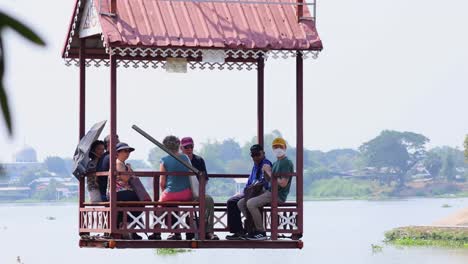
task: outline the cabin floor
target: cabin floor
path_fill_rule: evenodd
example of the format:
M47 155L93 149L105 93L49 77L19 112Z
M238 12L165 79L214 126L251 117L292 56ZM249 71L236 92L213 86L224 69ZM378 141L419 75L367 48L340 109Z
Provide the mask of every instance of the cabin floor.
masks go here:
M100 248L187 248L191 249L202 248L243 248L247 249L252 248L275 249L273 248L284 249L302 249L303 245L303 240L280 239L278 240L265 240L261 241L245 240L177 240L135 240L117 239L98 237L82 237L79 242L79 247Z

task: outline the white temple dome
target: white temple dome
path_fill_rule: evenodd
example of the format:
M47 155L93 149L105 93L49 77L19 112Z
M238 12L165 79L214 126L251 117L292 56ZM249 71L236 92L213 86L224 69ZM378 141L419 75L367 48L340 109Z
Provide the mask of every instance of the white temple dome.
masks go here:
M36 150L29 146L24 146L24 147L20 149L15 153L14 158L14 162L37 162L37 155Z

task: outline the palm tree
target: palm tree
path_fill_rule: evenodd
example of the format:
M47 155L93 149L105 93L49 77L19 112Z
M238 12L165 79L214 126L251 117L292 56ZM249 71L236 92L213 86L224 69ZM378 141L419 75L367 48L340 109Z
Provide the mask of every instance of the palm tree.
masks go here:
M15 31L21 35L25 38L34 43L41 46L45 46L45 42L35 33L32 30L22 23L8 15L0 11L0 103L1 111L7 127L9 135L12 135L13 131L12 119L7 96L3 81L5 69L5 51L3 45L3 38L2 33L5 28L9 28Z

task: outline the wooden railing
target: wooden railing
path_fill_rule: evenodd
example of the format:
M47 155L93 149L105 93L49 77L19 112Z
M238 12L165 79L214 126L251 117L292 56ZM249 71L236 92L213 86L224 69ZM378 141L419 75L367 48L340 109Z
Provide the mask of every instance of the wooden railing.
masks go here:
M153 178L153 201L118 201L114 208L118 213L131 218L129 223L127 217L123 217L123 225L113 232L122 234L142 232L157 233L181 233L185 232L198 233L198 238L203 241L206 229L204 221L198 221L198 226L194 221L198 213L198 219L205 219L205 200L182 202L159 202L159 176L164 175L169 175L181 177L191 176L195 173L185 172L136 171L132 172L117 172L116 175L134 175L140 177ZM296 222L299 216L297 200L293 202L279 203L278 198L278 188L277 177L282 176L295 177L296 173L273 175L271 182L272 196L271 205L263 207L264 223L267 232L271 232L271 239L276 240L279 234L303 234ZM80 187L80 233L111 233L110 218L112 208L109 202L85 202L84 193ZM227 206L225 202L221 203L215 204L214 232L228 232L227 217ZM248 174L209 174L209 178L249 178ZM199 192L199 197L205 197L205 177L200 177ZM108 176L108 172L89 173L87 176L94 176L101 177ZM84 184L84 179L80 179L80 184Z

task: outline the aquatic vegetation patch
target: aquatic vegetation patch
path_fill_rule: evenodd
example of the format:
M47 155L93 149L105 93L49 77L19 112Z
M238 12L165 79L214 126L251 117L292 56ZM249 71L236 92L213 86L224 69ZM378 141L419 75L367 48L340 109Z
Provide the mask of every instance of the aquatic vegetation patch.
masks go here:
M460 227L426 227L410 226L408 227L404 227L396 228L385 233L385 241L394 245L407 246L426 246L449 247L468 248L468 228Z
M383 248L384 247L376 244L371 244L371 248L373 253L377 253L382 252Z
M162 256L168 256L175 255L183 253L189 252L192 250L185 249L167 248L159 248L157 249L156 250L156 254Z

